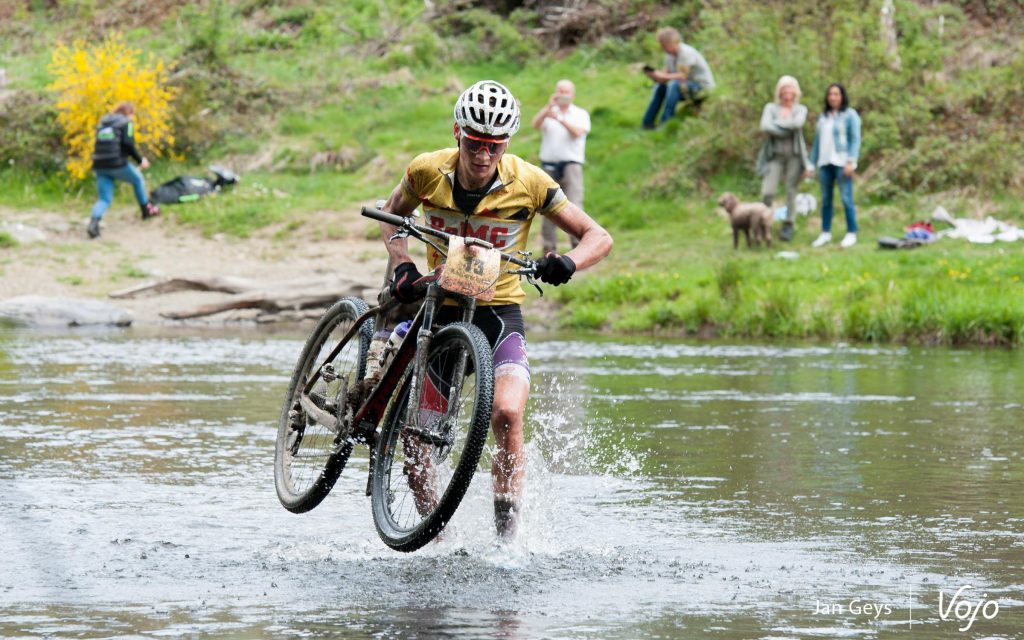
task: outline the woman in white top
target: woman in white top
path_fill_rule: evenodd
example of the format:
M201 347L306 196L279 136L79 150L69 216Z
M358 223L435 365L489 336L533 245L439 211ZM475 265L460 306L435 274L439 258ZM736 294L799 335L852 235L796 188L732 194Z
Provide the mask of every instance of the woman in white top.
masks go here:
M811 157L812 165L818 169L822 200L822 233L812 244L813 248L823 246L832 241L831 227L833 211L833 192L837 182L846 218L847 232L840 244L844 249L854 245L857 240L856 212L853 200L852 187L853 176L856 170L861 140L861 121L856 111L850 107L847 92L840 83L832 83L826 93L824 111L818 119ZM813 170L807 170L808 177L813 174Z

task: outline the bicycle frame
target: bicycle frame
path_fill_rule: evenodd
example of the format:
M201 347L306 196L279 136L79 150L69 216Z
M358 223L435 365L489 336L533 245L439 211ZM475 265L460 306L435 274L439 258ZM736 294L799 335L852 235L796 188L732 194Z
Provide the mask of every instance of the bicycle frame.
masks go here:
M326 407L319 407L309 395L318 380L333 374L326 366L315 370L301 392L299 402L303 410L320 424L334 431L336 435L336 446L347 440L367 444L371 451L367 491L370 496L375 461L376 437L379 424L387 414L396 390L400 389L412 363L412 394L407 405L406 424L413 424L416 412L421 404L429 349L434 335L434 318L441 304L447 299L454 299L461 310L460 321L471 323L476 307L476 299L443 289L435 279L427 283L423 303L415 315L408 333L380 375L378 381L354 411L350 422L346 422L347 409L332 402ZM403 236L411 235L441 250L424 236L431 235L443 240L451 238L447 232L415 224L411 218L404 218L375 209L363 207L363 215L398 227ZM362 314L334 348L324 362L332 362L368 319L376 315L379 325L392 309L392 300L371 308ZM502 253L502 259L523 269L505 273L517 273L536 286L532 276L535 262ZM460 385L465 376L466 361L464 357L455 363L452 379ZM491 248L489 243L472 239L472 243ZM347 398L347 390L338 396ZM457 398L461 388L456 387L455 392ZM428 438L436 434L419 434ZM363 381L353 381L353 386Z
M410 413L406 418L410 424L422 398L423 386L415 382L423 379L427 356L434 333L434 318L441 303L448 297L457 300L462 311L460 321L471 322L475 310L476 300L444 290L434 281L427 285L424 301L414 318L407 335L381 374L377 383L352 417L346 437L367 445L371 452L369 472L372 479L377 427L386 414L395 391L403 383L409 364L413 363L414 396L410 399L407 409ZM311 377L301 393L299 401L304 410L319 423L341 435L346 425L334 414L317 406L309 395L316 382L323 377L324 371L319 368ZM382 318L388 309L386 304L371 308L361 315L328 357L327 362L332 361L365 320L375 315ZM453 380L463 380L465 361L458 363ZM370 491L370 483L368 479L367 496ZM407 339L415 334L415 340Z
M408 334L382 373L380 379L353 418L353 432L357 438L373 447L376 428L384 416L393 392L401 383L410 362L415 361L413 372L414 380L422 379L422 371L426 364L426 358L434 332L434 317L440 303L448 296L457 299L462 310L461 321L470 322L475 310L475 300L445 291L435 283L429 283L423 305L414 318ZM418 407L423 389L417 388L415 397L410 400L409 407ZM415 333L415 340L407 339ZM377 307L367 313L381 309Z

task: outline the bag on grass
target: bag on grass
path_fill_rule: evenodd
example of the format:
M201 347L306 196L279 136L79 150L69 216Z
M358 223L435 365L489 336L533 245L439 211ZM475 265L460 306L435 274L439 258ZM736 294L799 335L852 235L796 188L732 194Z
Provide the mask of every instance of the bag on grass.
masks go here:
M154 202L160 204L175 204L195 201L208 194L218 192L224 187L236 184L239 179L237 175L230 171L213 165L210 170L214 175L214 179L185 176L180 176L162 184L152 191L149 198Z

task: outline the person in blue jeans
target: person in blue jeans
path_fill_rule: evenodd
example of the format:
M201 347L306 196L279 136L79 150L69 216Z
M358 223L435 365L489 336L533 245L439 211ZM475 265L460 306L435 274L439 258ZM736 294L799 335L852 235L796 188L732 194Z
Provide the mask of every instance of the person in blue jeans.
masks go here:
M856 170L861 141L861 122L858 113L850 107L847 92L841 84L835 82L827 88L823 112L817 120L815 137L811 154L811 165L817 168L821 190L822 210L822 231L818 238L812 243L812 247L821 247L832 241L831 227L833 214L833 192L837 182L846 218L847 232L839 246L847 249L857 243L856 211L853 200L853 177ZM813 175L813 169L808 169L807 176Z
M146 170L150 165L148 159L141 156L135 144L133 119L135 111L133 103L121 102L115 108L113 112L103 117L97 126L92 165L97 181L98 199L93 207L87 232L90 239L100 236L100 221L112 202L117 180L127 182L132 186L144 220L160 214L159 208L148 200L143 177L140 170ZM129 158L134 159L138 167L131 164Z
M644 129L654 129L656 120L660 125L674 117L678 103L682 100L690 101L697 109L706 96L706 92L714 87L714 79L708 64L704 57L693 47L682 42L679 32L670 26L659 30L657 34L658 42L665 54L665 71L659 71L649 66L644 68L645 74L657 83L642 122ZM660 121L657 117L661 110Z

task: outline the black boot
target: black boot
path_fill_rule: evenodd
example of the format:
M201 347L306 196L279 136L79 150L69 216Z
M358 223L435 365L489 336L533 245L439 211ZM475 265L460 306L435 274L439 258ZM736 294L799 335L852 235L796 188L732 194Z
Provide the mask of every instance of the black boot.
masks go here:
M782 241L787 242L791 241L794 235L795 230L793 222L787 220L783 222L783 224L779 236Z
M507 540L514 538L517 532L519 515L519 509L517 504L506 498L496 498L494 500L495 523L498 536L502 539Z
M160 211L159 207L151 202L147 202L146 204L140 206L142 214L142 219L146 220L150 218L160 216Z
M100 218L91 218L91 219L87 228L87 233L89 238L94 239L100 236Z

